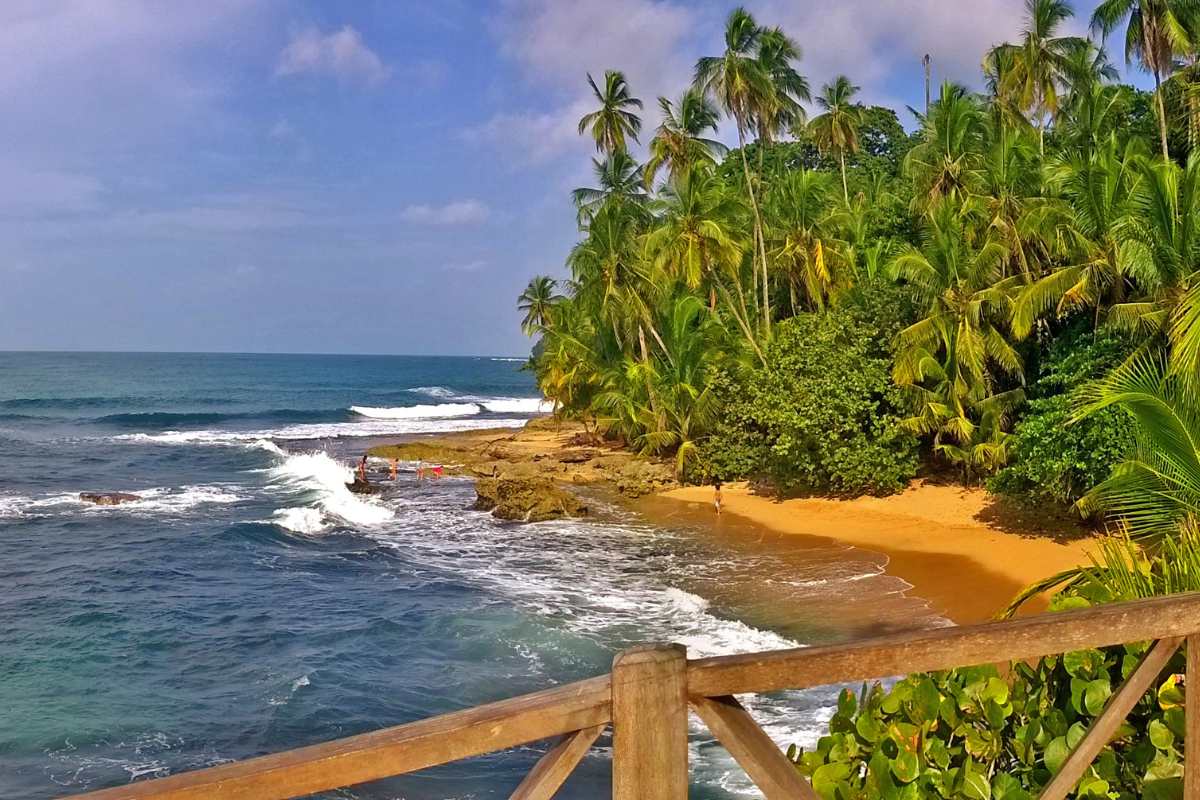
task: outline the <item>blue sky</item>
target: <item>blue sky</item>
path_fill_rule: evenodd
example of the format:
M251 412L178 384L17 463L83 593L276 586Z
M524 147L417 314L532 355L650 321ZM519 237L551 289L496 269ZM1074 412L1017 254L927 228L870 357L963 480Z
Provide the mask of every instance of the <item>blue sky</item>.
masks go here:
M584 73L621 67L647 105L647 129L656 125L654 96L680 92L698 55L719 52L721 20L733 5L702 0L342 0L206 0L200 3L122 0L5 0L0 15L0 349L251 351L512 355L527 353L528 343L517 329L516 296L534 273L562 275L562 263L577 235L568 190L590 182L590 146L574 133L578 117L589 108ZM763 0L746 4L764 24L783 25L805 49L801 70L816 85L843 72L863 88L862 99L902 109L923 101L922 54L932 52L935 76L977 84L982 52L1021 28L1021 0ZM1094 3L1079 3L1079 33Z

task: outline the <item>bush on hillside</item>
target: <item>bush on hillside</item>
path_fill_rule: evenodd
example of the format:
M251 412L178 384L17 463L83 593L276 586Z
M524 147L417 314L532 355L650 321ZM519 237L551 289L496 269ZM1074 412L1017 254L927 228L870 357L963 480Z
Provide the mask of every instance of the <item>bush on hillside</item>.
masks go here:
M891 379L890 343L912 316L912 302L904 289L884 284L864 284L852 291L838 306L826 312L802 314L778 324L766 355L768 364L739 379L725 373L714 386L722 399L720 422L702 448L697 470L720 480L762 477L784 490L801 487L838 493L895 492L914 476L918 462L916 437L900 428L899 399Z
M1030 400L1016 424L1009 445L1013 461L989 483L990 490L1029 502L1046 501L1072 503L1109 475L1111 471L1130 451L1133 445L1133 427L1126 415L1115 409L1107 409L1072 424L1075 408L1073 396L1084 385L1103 376L1122 361L1129 352L1130 345L1122 340L1107 336L1094 337L1090 326L1076 325L1060 336L1048 348L1039 367L1039 378L1029 390Z

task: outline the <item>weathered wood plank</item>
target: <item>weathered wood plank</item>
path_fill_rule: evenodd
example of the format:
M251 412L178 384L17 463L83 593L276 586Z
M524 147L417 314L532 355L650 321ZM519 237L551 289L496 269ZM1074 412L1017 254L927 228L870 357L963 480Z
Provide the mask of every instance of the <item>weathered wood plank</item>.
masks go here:
M1106 746L1132 709L1153 683L1177 650L1183 639L1179 637L1159 640L1144 657L1138 667L1109 699L1101 713L1093 719L1084 737L1075 748L1039 796L1039 800L1062 800L1072 791L1101 750Z
M689 663L688 686L691 695L709 697L796 689L835 683L844 683L982 664L1034 658L1054 653L1140 641L1185 636L1200 632L1200 592L1051 613L1005 621L900 634L840 645L782 650L755 654L698 659Z
M1200 635L1192 635L1186 639L1187 658L1185 690L1187 695L1187 702L1185 708L1186 719L1184 800L1200 800Z
M767 800L819 800L819 796L741 704L732 696L713 698L693 698L692 705L698 715L714 735L742 767Z
M593 679L421 721L276 754L78 796L79 800L132 800L152 797L158 800L282 800L402 774L608 723L611 719L610 676Z
M613 800L686 800L688 792L687 660L685 647L678 645L658 645L622 651L614 658L612 678L613 766Z
M607 726L598 725L562 737L538 762L510 797L510 800L550 800L585 756Z

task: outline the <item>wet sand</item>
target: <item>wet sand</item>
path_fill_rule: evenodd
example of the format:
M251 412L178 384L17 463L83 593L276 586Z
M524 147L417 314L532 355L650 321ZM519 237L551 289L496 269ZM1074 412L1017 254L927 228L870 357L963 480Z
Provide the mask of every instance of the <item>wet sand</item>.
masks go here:
M911 594L929 601L933 609L959 624L985 620L1026 586L1044 577L1089 562L1087 553L1093 539L1081 528L1054 520L1016 523L987 491L954 486L919 484L898 495L883 498L867 497L845 500L816 497L782 499L757 494L743 484L724 486L724 514L719 518L712 511L712 487L685 487L665 493L662 497L707 513L714 526L722 526L727 518L749 522L776 533L830 540L883 554L887 559L886 571L912 585ZM1045 600L1027 605L1027 613L1044 610Z

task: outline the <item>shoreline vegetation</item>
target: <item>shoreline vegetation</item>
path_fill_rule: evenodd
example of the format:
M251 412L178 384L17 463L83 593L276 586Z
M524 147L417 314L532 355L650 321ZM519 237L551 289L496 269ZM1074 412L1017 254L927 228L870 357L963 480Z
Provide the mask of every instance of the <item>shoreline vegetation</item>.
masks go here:
M637 161L645 107L618 66L589 81L595 104L578 127L595 145L594 184L574 191L580 239L566 259L569 280L535 277L518 299L525 331L536 340L528 367L559 417L579 422L640 454L669 460L680 483L770 486L764 497L729 488L728 507L765 523L892 547L896 566L932 549L943 562L927 586L979 595L969 580L948 589L973 564L1017 580L1043 572L1001 611L1010 615L1049 593L1052 610L1200 589L1200 11L1191 0L1104 0L1092 12L1090 37L1066 35L1075 12L1068 0L1026 0L1020 36L980 54L983 91L947 81L928 95L910 134L892 109L863 105L850 78L838 75L817 91L801 73L801 43L738 7L728 14L720 50L697 61L692 86L677 98L661 97L644 164ZM1046 788L1146 648L1128 645L1011 664L1006 676L980 667L907 677L892 689L847 693L815 751L790 753L822 798L1031 798ZM1172 678L1160 683L1074 786L1080 798L1182 797L1183 698ZM1070 563L1084 552L1043 537L1038 556L1016 553L975 517L965 525L950 510L977 498L980 486L1024 502L1068 508L1107 529L1085 565ZM1118 41L1126 60L1154 76L1153 92L1122 84L1107 48ZM958 479L960 491L914 481L921 476ZM682 496L700 501L709 492L685 488ZM860 526L864 514L875 514L881 525Z
M819 538L880 553L888 559L886 571L910 583L912 594L931 603L931 608L959 624L986 620L1027 586L1051 573L1088 565L1095 533L1066 515L1027 509L981 488L919 480L903 492L883 497L781 497L747 484L723 485L724 511L770 533ZM722 519L713 512L713 487L680 485L673 479L670 463L643 458L614 443L593 444L583 425L540 417L521 430L501 429L453 433L374 447L367 452L377 458L456 465L449 472L486 482L505 481L521 489L511 512L502 508L501 518L520 520L574 516L555 503L541 505L552 483L560 490L600 486L630 500L646 499L632 507L653 519L670 513L669 503L701 511L687 517L689 523L719 525ZM1046 600L1042 597L1025 611L1044 611Z

